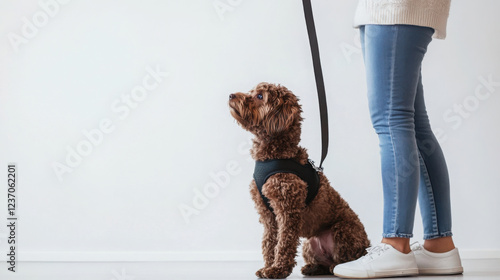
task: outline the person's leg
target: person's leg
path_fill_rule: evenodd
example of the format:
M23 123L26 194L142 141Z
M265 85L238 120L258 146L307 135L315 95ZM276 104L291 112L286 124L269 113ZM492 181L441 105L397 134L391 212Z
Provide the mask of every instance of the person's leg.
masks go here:
M424 229L424 248L431 252L440 253L449 251L455 248L452 238L451 225L452 225L450 195L450 188L448 172L446 162L441 148L436 138L431 129L427 113L423 94L422 77L420 75L415 102L415 128L418 146L420 154L420 173L419 202Z
M381 155L381 160L384 200L383 242L391 244L397 249L406 253L410 251L409 244L409 238L413 236L413 225L419 186L420 171L419 154L416 138L415 127L415 100L419 81L421 64L433 32L431 28L403 25L384 26L380 25L366 25L364 31L364 53L367 81L370 114L374 129L379 136Z
M370 114L373 126L379 137L380 147L384 199L383 238L382 243L369 249L367 255L355 261L339 265L334 268L334 274L340 277L355 278L366 278L415 275L419 272L414 254L410 250L409 239L413 234L413 225L419 186L420 173L419 152L415 132L415 101L420 74L421 63L434 30L429 28L405 25L367 25L361 30L363 53L365 61Z
M431 129L425 107L421 78L420 78L415 105L415 122L417 141L420 153L421 175L419 193L419 201L424 229L424 237L425 241L423 248L418 243L412 247L420 274L423 275L446 275L463 273L463 269L458 249L456 249L452 238L451 225L451 213L449 181L446 163L440 146Z

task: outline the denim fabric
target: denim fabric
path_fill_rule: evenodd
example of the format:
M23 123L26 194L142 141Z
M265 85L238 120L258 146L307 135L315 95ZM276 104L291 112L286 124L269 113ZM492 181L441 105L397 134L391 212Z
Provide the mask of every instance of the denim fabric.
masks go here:
M431 41L434 30L430 28L410 25L365 25L360 28L361 41L366 70L369 106L370 114L373 126L379 137L381 156L382 178L384 199L383 237L400 237L409 238L413 236L413 228L417 198L419 202L424 228L424 239L451 236L451 213L448 171L441 148L431 129L424 101L421 71L421 66L428 45Z

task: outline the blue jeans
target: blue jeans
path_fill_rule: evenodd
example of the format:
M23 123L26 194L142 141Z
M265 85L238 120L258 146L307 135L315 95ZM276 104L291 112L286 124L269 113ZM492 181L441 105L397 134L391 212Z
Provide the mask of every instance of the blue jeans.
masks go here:
M369 106L372 123L380 142L384 205L383 238L399 237L408 238L413 237L413 228L417 197L419 202L424 228L424 239L430 239L451 236L451 214L449 180L446 163L440 146L431 129L424 102L421 69L423 59L434 32L432 28L407 25L367 25L360 28L361 40L366 70Z

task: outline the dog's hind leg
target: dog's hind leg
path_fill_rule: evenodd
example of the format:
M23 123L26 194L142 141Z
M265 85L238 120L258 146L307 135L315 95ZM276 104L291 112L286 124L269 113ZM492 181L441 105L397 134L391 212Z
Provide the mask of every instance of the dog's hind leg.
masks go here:
M331 237L334 245L332 257L333 263L330 267L330 272L338 264L344 263L350 261L355 260L366 254L366 248L368 248L370 244L366 233L362 224L358 221L353 223L352 220L348 222L341 222L334 224L331 228Z
M303 249L303 256L305 264L301 269L302 274L307 276L322 275L326 275L333 274L329 271L329 267L331 264L331 258L330 260L319 251L321 251L319 241L317 237L313 237L304 241L302 249Z

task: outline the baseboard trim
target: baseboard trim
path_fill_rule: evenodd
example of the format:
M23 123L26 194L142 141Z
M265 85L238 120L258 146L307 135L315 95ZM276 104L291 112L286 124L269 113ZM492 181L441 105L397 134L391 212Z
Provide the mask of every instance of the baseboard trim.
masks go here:
M262 256L260 251L228 251L170 252L135 252L131 251L113 252L77 252L57 251L35 252L25 252L21 251L16 254L16 261L27 262L134 262L177 261L186 262L227 261L262 261ZM460 251L462 259L500 259L500 250L477 250L465 249ZM4 261L9 261L4 253L1 259ZM300 251L297 255L301 258Z
M465 249L463 250L459 248L459 252L462 259L500 259L500 250L479 250Z
M17 261L36 262L142 262L169 261L194 262L198 261L202 262L209 261L262 261L261 253L257 251L215 251L209 252L205 251L193 252L195 251L185 252L142 252L132 251L110 252L62 252L58 251L36 252L21 252L17 254ZM1 257L6 261L7 257Z

